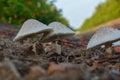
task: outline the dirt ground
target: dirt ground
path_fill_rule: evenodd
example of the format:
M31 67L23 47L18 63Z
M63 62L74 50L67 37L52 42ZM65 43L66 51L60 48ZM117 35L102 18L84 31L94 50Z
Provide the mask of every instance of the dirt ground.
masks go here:
M86 50L86 47L89 40L93 33L92 32L75 36L70 38L65 39L61 39L59 42L60 45L61 43L62 49L62 53L60 54L56 53L54 49L51 47L54 45L54 41L51 41L51 43L45 43L37 44L36 48L37 54L36 54L31 50L33 49L30 43L26 42L14 42L12 41L13 39L16 35L19 29L12 25L5 23L0 23L0 80L120 80L120 51L120 47L112 47L113 51L111 54L105 53L105 49L103 48L97 47L93 49L89 50Z

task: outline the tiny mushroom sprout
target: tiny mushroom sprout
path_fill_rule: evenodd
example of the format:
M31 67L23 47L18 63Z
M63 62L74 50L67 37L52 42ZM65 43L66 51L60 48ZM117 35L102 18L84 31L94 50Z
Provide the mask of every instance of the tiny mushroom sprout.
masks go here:
M22 40L27 40L31 43L33 44L34 43L35 44L40 42L42 38L43 38L53 31L52 28L49 27L42 23L37 20L33 19L28 19L28 20L24 22L21 28L16 36L13 40L14 41L22 41L20 40L24 41Z
M112 51L112 48L111 50L112 44L112 43L119 40L120 38L120 31L117 29L110 27L103 27L99 29L98 29L94 35L92 37L89 42L87 46L87 50L88 49L98 46L103 45L105 45L106 53L110 53L111 55Z
M58 45L58 40L59 40L69 37L73 36L75 33L70 29L66 26L59 22L53 22L48 25L48 26L52 28L53 30L53 32L51 33L43 39L43 42L47 42L54 41L55 39L55 43L56 51L55 52L59 54L61 54L61 45Z
M120 51L120 40L116 42L114 42L112 46L113 46L113 50L115 53L119 53Z
M116 41L118 42L114 42L113 45L114 46L120 46L120 41Z

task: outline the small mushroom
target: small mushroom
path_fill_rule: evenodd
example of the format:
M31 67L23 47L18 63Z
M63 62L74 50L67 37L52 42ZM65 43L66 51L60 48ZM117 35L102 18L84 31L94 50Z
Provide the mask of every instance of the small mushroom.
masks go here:
M116 41L118 42L114 42L113 45L114 46L120 46L120 41Z
M34 19L28 19L28 20L24 22L20 30L17 35L13 40L13 41L17 41L26 40L27 38L28 42L29 42L33 44L33 43L36 44L37 43L38 44L41 40L43 38L53 31L52 28L48 27L44 24ZM32 51L36 53L34 50ZM33 47L34 49L34 44Z
M105 45L106 53L111 53L112 51L111 46L112 48L112 43L119 40L120 38L120 31L117 29L116 29L109 27L103 27L98 30L96 32L92 37L89 42L87 46L87 50L88 49L98 46L103 45Z
M38 40L38 38L42 39L40 38L42 37L43 38L44 37L49 34L49 33L53 31L52 28L48 27L44 24L34 19L28 19L28 20L24 22L20 30L17 35L13 40L14 41L19 41L25 39L25 38L36 39ZM41 37L37 37L37 36L41 36ZM33 40L32 42L34 42ZM43 35L44 36L42 36L42 35ZM35 41L36 41L36 40L35 39Z
M120 51L120 40L116 42L114 42L112 46L113 46L113 49L114 53L119 53Z
M61 54L61 45L58 44L58 40L69 37L73 36L75 33L70 29L66 26L59 22L53 22L48 25L48 26L52 28L53 30L53 32L51 33L42 40L44 42L48 42L56 40L55 41L54 44L55 42L54 47L56 47L56 53Z

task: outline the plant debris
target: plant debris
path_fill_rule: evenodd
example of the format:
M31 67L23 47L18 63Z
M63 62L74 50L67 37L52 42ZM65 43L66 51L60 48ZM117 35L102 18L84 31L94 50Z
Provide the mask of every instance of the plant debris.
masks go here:
M1 32L6 32L6 29L0 31L0 80L119 80L120 78L120 59L119 46L116 46L112 47L112 54L106 54L104 48L97 47L90 50L86 50L86 46L92 34L88 34L78 35L73 38L69 38L61 40L62 48L61 54L57 54L52 47L53 45L53 43L38 44L36 47L37 51L39 52L38 56L35 56L34 52L32 51L31 44L26 42L27 43L13 42L12 40L16 33L15 29L10 27L8 28L13 30L11 31L13 32L6 34L1 34Z

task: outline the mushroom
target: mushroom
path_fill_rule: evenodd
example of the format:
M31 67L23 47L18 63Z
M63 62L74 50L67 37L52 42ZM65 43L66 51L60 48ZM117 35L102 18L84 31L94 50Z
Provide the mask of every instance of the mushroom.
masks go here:
M51 28L40 22L34 19L28 19L28 20L24 22L21 28L16 36L13 40L14 41L18 41L25 40L25 39L31 43L33 44L33 48L34 48L34 44L38 43L37 44L41 41L42 37L43 38L53 31L52 28ZM36 53L34 49L33 52L35 52Z
M44 24L34 19L28 19L28 20L24 22L20 30L17 35L13 40L13 41L17 41L22 40L26 38L30 38L32 41L33 43L35 38L36 39L38 40L38 38L40 39L44 37L49 34L49 33L53 31L52 28L48 27ZM37 36L41 36L42 37L35 37Z
M47 36L42 40L43 42L50 42L50 41L54 41L55 44L53 44L56 49L56 51L55 51L56 53L61 54L61 45L58 44L58 40L73 36L75 34L72 30L68 28L68 27L59 22L53 22L48 25L50 27L53 29L53 32L48 35L48 36ZM54 40L55 40L55 41Z
M113 45L114 46L120 46L120 41L116 41L118 42L114 42Z
M94 35L92 37L89 42L87 46L87 50L88 49L98 46L103 45L105 45L106 53L112 53L112 48L111 50L112 43L119 40L120 38L120 31L117 29L116 29L109 27L103 27L99 29L98 29Z

